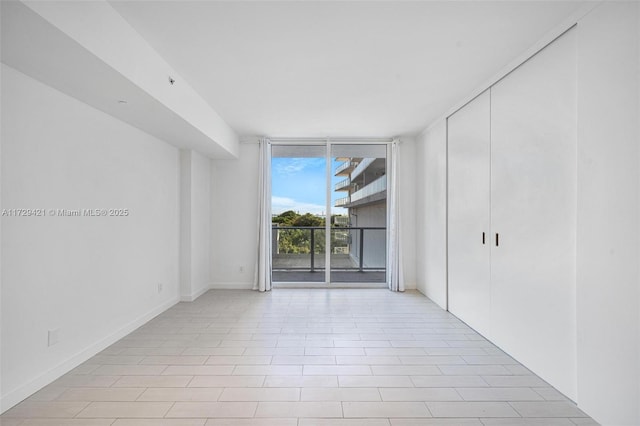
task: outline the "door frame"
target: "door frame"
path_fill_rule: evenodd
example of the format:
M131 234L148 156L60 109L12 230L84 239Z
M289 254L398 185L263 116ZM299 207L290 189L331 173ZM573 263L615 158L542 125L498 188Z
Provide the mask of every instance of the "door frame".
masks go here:
M383 283L370 282L331 282L331 225L332 204L331 199L332 188L331 181L331 153L333 145L386 145L386 159L389 155L389 147L395 139L389 138L315 138L277 137L268 138L272 146L283 145L303 146L308 145L325 145L325 210L326 214L325 225L325 282L290 282L272 281L273 288L387 288L387 278ZM387 232L386 250L388 250L388 225ZM388 261L385 261L385 271L388 271ZM269 177L269 187L272 187L271 175ZM387 217L389 217L389 203L387 203Z

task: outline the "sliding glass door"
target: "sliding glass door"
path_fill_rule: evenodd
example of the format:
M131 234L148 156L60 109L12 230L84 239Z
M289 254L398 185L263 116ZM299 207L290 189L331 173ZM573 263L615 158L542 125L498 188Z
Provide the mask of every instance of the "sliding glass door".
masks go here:
M386 145L352 144L332 144L331 149L331 180L333 193L332 238L330 282L357 282L384 283L386 266L386 228L387 214L386 191Z
M321 143L272 143L272 223L273 227L272 266L272 278L274 283L305 284L319 285L332 283L346 286L350 283L382 284L386 282L387 223L386 180L386 144Z
M326 281L325 273L326 257L326 175L326 145L272 145L272 152L272 278L273 282L291 282L322 283Z

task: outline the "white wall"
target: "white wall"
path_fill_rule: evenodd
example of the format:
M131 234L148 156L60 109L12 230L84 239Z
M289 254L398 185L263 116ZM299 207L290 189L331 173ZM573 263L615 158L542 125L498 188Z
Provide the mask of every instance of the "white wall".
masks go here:
M405 289L415 289L417 280L416 275L416 200L415 196L416 186L416 164L415 160L416 150L416 140L411 137L405 136L400 138L401 142L400 147L400 166L398 171L400 182L400 190L399 195L400 207L402 253L404 269L403 270L405 285Z
M640 424L639 403L640 370L639 365L640 330L639 317L638 231L640 222L638 171L640 167L639 154L638 105L639 35L640 22L637 3L605 2L578 23L578 181L577 271L578 403L589 414L604 425Z
M211 211L211 258L211 288L252 288L257 257L258 171L259 152L257 143L241 143L239 157L235 160L211 160L211 198L213 207Z
M577 252L576 259L577 281L577 405L600 423L607 425L640 425L640 274L638 269L640 230L640 131L639 127L640 5L634 2L604 2L578 21L578 62L578 149ZM416 159L418 166L416 198L418 223L417 228L418 288L438 304L446 306L446 223L445 219L446 183L446 121L440 120L419 136Z
M257 202L257 193L259 151L257 143L242 143L238 160L213 160L211 174L212 225L211 236L212 278L212 288L252 288L257 254L257 244L256 240L258 207ZM403 137L400 176L402 182L401 195L402 227L405 285L407 289L415 288L415 196L415 164L414 160L415 146L413 139Z
M211 160L196 152L192 152L191 161L191 190L192 198L191 221L191 234L192 294L199 295L208 289L210 285L211 261L211 252L210 248L211 238Z
M210 286L211 260L211 164L209 159L194 151L188 150L181 150L180 155L180 262L180 285L181 301L192 301L208 290Z
M5 410L178 301L178 203L179 155L177 149L3 65L2 70L2 208L53 209L129 209L129 216L122 217L2 217L2 410ZM50 329L59 329L59 343L48 348L47 336ZM164 291L157 292L161 282Z
M420 134L417 140L415 160L417 166L416 183L416 260L416 271L417 289L441 307L446 309L447 298L446 289L446 146L446 122L442 120Z
M179 217L180 227L179 238L180 242L179 255L180 298L184 301L188 301L192 298L191 283L191 274L192 270L191 257L191 177L191 164L192 150L180 150L180 198Z

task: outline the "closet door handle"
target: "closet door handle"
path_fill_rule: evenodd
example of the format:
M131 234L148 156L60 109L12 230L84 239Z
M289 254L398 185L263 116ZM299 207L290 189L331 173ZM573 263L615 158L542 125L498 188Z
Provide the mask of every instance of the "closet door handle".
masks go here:
M485 239L485 232L483 232L482 235L482 243L484 246L486 242Z
M495 235L495 244L497 248L499 245L499 235L497 232Z

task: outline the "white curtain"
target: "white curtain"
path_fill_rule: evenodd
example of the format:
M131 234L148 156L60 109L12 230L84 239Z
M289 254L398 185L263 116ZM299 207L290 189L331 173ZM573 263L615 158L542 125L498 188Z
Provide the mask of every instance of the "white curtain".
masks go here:
M271 255L272 233L271 210L271 144L268 139L262 138L259 142L259 146L258 195L258 212L257 261L255 272L254 285L253 289L260 291L270 291L272 287L271 268Z
M401 241L400 242L401 228L401 224L399 206L401 183L399 177L400 141L395 140L388 146L387 161L387 197L389 205L388 209L387 230L388 245L387 254L387 263L388 267L387 282L388 286L391 291L404 291L404 284Z

